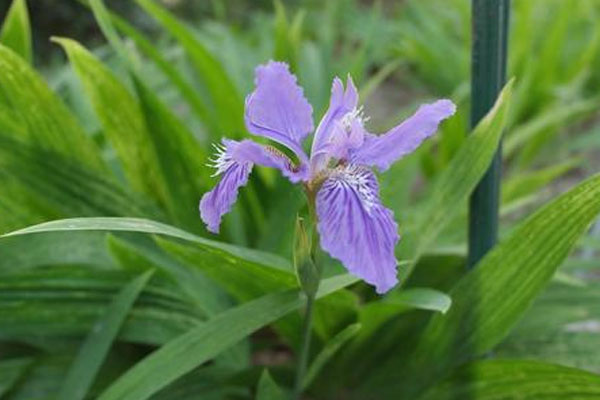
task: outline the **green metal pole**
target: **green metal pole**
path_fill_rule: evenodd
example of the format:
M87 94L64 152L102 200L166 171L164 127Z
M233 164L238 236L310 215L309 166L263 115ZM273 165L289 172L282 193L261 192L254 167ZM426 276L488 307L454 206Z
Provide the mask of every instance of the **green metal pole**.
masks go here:
M508 25L510 6L510 0L472 0L472 61L471 94L472 98L471 113L471 127L475 127L480 120L492 107L500 91L505 84L506 76ZM473 267L497 242L499 198L501 170L501 146L497 152L489 168L471 196L469 208L469 239L468 266Z

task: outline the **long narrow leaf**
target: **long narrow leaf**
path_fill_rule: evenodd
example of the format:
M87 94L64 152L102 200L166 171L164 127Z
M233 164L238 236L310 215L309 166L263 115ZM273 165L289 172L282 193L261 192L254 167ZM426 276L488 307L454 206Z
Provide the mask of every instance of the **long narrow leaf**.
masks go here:
M135 279L122 289L107 309L105 315L97 322L81 347L62 385L58 398L65 400L80 400L84 399L109 350L133 304L149 279L152 275L152 271L148 271Z
M33 59L31 34L29 16L25 0L14 0L7 14L0 31L0 43L10 48L31 64Z
M458 399L481 400L494 400L498 399L509 400L567 399L588 400L600 399L600 376L588 372L562 366L531 361L511 360L491 360L476 362L465 366L456 371L450 378L433 388L418 400L451 400Z
M76 218L53 221L33 226L4 235L5 237L44 232L85 231L122 231L155 234L168 236L196 243L207 249L219 254L225 254L265 265L269 265L275 268L291 271L291 267L286 260L272 254L248 249L202 238L186 231L158 222L145 219L128 218L95 217L97 218Z
M412 261L403 278L410 274L420 254L431 245L439 233L463 207L468 197L487 169L498 146L505 124L512 91L513 81L510 81L501 92L492 110L483 118L444 171L440 175L435 183L426 206L421 213L413 233L419 235L418 244L411 240L405 240L401 245L402 255Z
M179 337L153 353L122 376L100 396L98 400L139 400L146 399L167 385L191 370L214 357L240 340L263 326L273 322L288 313L301 307L304 301L298 290L288 291L270 294L220 314L205 324ZM355 282L356 279L344 274L323 281L317 297L323 297Z
M385 392L392 393L402 389L417 390L433 378L442 376L452 367L484 353L499 343L527 310L535 298L545 286L581 236L600 212L600 175L596 175L573 188L548 204L525 221L505 240L488 253L475 269L465 276L450 292L454 304L446 315L437 314L433 317L420 339L418 345L410 355L408 361L395 360L402 365L387 365L387 371L403 371L402 375L415 382L415 385L406 385L406 381L401 379L385 388Z

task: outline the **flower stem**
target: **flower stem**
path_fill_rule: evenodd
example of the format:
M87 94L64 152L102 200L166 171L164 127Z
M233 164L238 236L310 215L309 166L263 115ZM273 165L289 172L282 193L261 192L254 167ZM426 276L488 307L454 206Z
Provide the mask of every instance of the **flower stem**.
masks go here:
M314 304L321 277L321 267L318 263L317 257L318 247L318 234L317 225L318 219L316 211L315 192L307 188L306 192L310 225L310 238L307 245L309 250L308 255L310 261L309 265L314 266L309 276L312 283L303 287L306 298L306 305L302 330L302 340L298 360L295 385L292 400L300 400L302 395L304 383L304 379L309 359L312 329Z
M302 340L298 362L296 373L296 378L293 396L293 400L300 400L302 394L304 377L306 372L310 349L312 325L315 296L307 296L306 308L303 322L302 335Z

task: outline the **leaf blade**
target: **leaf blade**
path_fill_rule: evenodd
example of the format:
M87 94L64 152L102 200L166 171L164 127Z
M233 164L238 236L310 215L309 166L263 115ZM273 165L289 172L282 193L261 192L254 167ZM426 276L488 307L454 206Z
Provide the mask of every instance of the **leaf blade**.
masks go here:
M99 400L136 400L145 399L187 372L211 358L249 334L267 324L302 306L304 302L297 289L267 295L220 314L205 324L179 337L153 353L122 376L104 392L100 395ZM346 275L323 280L318 296L323 297L356 281L356 278ZM254 318L247 318L250 314ZM169 365L168 369L163 367Z
M69 370L61 388L58 398L66 400L80 400L84 399L106 356L110 347L136 299L154 272L150 270L136 278L123 288L108 307L104 316L99 320L82 345L74 361Z

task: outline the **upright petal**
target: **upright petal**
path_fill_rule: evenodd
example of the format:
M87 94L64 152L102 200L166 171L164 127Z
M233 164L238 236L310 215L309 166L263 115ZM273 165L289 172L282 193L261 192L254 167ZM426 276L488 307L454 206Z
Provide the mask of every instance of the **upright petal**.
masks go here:
M377 293L384 293L397 284L396 261L394 250L399 238L392 212L382 205L379 198L379 188L374 174L367 168L354 165L348 165L335 169L319 190L316 201L321 247L333 257L340 260L349 272L376 286Z
M381 171L388 169L395 161L412 152L426 139L436 132L439 124L445 119L455 114L456 106L449 100L439 100L434 103L421 105L416 113L402 123L381 136L367 135L364 144L353 152L351 156L351 162L363 165L375 166Z
M358 93L354 84L350 76L348 76L345 91L342 81L336 77L333 82L331 91L330 106L320 122L317 128L312 146L311 153L313 169L320 169L321 165L317 165L323 162L323 156L327 151L330 140L340 120L347 114L352 112L357 108L358 102Z
M294 182L304 179L307 174L306 163L299 168L295 167L287 157L274 149L262 146L249 140L245 140L240 142L223 139L223 146L217 146L217 157L213 160L217 175L221 175L221 179L213 190L203 196L200 203L200 212L202 220L206 223L208 230L214 233L218 233L222 216L230 211L237 198L240 187L246 185L254 164L280 169L284 175Z
M246 98L245 119L247 128L251 133L269 138L288 147L296 153L301 160L305 162L307 158L301 146L302 141L313 129L312 108L304 96L302 88L297 84L295 76L289 72L288 64L272 61L256 68L256 89Z

